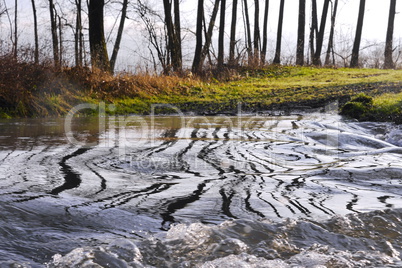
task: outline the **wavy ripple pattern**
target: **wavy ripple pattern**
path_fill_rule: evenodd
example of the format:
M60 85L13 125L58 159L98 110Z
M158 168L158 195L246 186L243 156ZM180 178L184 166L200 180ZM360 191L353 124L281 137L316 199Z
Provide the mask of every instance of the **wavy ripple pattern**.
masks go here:
M185 119L193 123L183 126L169 125L146 131L135 126L127 128L124 134L132 140L123 144L115 128L99 134L98 140L114 139L98 146L86 148L61 142L53 143L49 137L37 138L36 143L4 147L0 152L0 201L9 205L26 209L38 209L37 202L63 208L66 221L61 224L73 225L77 222L83 222L91 230L101 225L114 233L140 235L141 230L153 231L170 229L173 223L218 223L230 219L259 219L266 218L280 221L286 218L308 218L313 219L328 218L338 214L356 213L388 208L400 208L402 203L402 149L398 146L397 125L345 122L334 116L287 116L283 117L243 117L241 122L234 123L238 118L214 119L214 124L204 124L205 118L189 117ZM116 223L116 213L128 213L129 217L148 217L141 226L134 227Z

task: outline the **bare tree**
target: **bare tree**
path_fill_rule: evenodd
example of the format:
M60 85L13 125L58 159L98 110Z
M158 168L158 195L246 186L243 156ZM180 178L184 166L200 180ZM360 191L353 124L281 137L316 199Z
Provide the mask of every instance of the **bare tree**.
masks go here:
M2 6L2 3L0 3L0 17L7 12L7 8Z
M38 29L37 16L37 12L36 7L35 0L31 0L32 9L33 13L34 23L34 44L35 48L34 53L34 60L35 64L38 64L39 62L39 44Z
M237 16L238 0L233 0L232 9L232 15L231 28L230 39L229 58L229 65L234 65L235 63L234 56L235 52L236 38L236 32Z
M169 55L168 62L170 62L170 59L173 58L174 50L174 30L172 16L171 12L172 8L171 2L168 0L163 0L165 19L165 25L167 33L167 50Z
M174 0L174 9L175 17L173 22L172 11L172 4L171 0L163 0L165 19L165 24L166 26L168 39L167 50L170 55L171 62L174 72L180 72L182 68L181 43L180 32L181 31L180 26L180 14L178 0Z
M322 12L320 27L318 33L316 40L316 49L313 60L313 64L316 65L321 65L321 55L323 43L325 28L326 23L330 0L325 0Z
M311 24L309 40L310 46L310 54L312 62L314 62L315 54L315 36L319 35L318 34L318 26L317 5L316 0L312 0L312 13L311 20L312 18Z
M304 65L304 55L305 35L305 17L306 1L304 0L299 0L299 7L298 28L297 44L296 59L296 64L301 66Z
M88 12L89 24L89 39L90 43L91 63L93 68L97 68L103 71L109 72L111 71L110 66L104 33L104 10L105 0L89 0Z
M206 38L205 43L202 49L200 64L202 66L204 62L206 57L209 53L209 51L211 43L217 15L219 10L220 0L215 0L214 5L209 24L206 34L205 33Z
M252 48L252 44L251 31L249 15L248 8L248 4L247 0L243 0L243 14L245 22L244 25L245 25L246 43L247 50L249 63L251 63L252 59L253 59Z
M8 9L6 0L3 0L4 5L4 9L1 11L1 15L6 14L7 16L9 26L10 30L10 35L9 37L12 43L13 44L14 44L14 40L13 25L12 19L9 12L9 7Z
M362 32L365 10L365 5L366 1L364 0L360 0L359 12L358 16L358 20L356 29L356 33L353 47L352 52L352 56L350 66L352 68L357 68L359 65L359 55Z
M160 63L161 67L162 65L163 73L168 74L170 69L170 58L169 54L167 50L167 46L165 45L167 37L165 32L156 26L157 23L154 21L153 17L156 17L158 20L165 21L158 13L154 11L140 0L138 0L136 11L138 13L146 28L148 38L151 45L156 52L159 63L158 64L154 56L153 50L149 47L151 54L155 70L156 72Z
M282 34L283 22L284 12L284 8L285 0L281 0L280 5L279 17L277 34L277 38L275 55L273 63L278 64L280 64L281 60L281 48Z
M334 48L334 40L335 24L337 11L338 5L338 0L335 0L332 8L331 23L331 28L330 33L327 50L326 54L325 63L326 66L330 65L330 60L331 52L333 56L333 60L332 64L335 65Z
M201 59L203 40L203 27L204 7L204 0L198 0L197 16L196 37L196 45L193 63L192 66L192 71L195 73L200 73L201 69Z
M264 18L263 27L263 37L262 41L263 41L261 53L261 60L262 64L265 64L266 58L268 35L268 20L269 4L269 0L265 0Z
M60 59L59 54L59 43L57 31L57 18L55 14L55 6L53 0L49 0L49 9L51 25L52 44L53 46L53 57L54 63L56 68L59 68Z
M173 0L174 4L174 16L175 24L174 22L175 30L174 36L175 40L175 54L177 58L173 60L173 65L177 67L175 71L181 71L182 69L182 56L181 29L180 8L180 0Z
M393 60L392 53L393 55L393 39L394 25L396 9L396 0L390 0L390 7L389 14L387 31L386 38L386 42L384 56L385 56L384 61L384 68L387 69L391 69L395 67Z
M76 17L75 38L75 62L76 66L82 66L83 62L83 36L82 27L83 29L82 22L82 0L75 0L76 10Z
M226 6L226 0L221 0L220 19L219 31L218 44L218 64L217 62L218 68L222 68L224 64L224 42L225 26Z
M63 65L63 55L64 51L63 42L63 33L62 20L61 16L58 15L57 17L58 19L58 23L59 41L59 66L62 67Z
M127 15L128 0L123 0L122 6L121 17L117 35L114 46L112 55L110 61L110 67L112 72L114 72L118 53L120 48L120 44L122 39L123 29L124 31L124 26Z
M253 41L254 52L253 52L255 64L256 62L257 64L260 59L259 51L260 49L260 36L259 17L259 11L260 13L259 4L259 0L255 0L254 7L255 7L254 26L254 43Z
M14 58L17 58L18 54L18 0L15 0L15 5L14 22L14 39L13 50L13 54Z

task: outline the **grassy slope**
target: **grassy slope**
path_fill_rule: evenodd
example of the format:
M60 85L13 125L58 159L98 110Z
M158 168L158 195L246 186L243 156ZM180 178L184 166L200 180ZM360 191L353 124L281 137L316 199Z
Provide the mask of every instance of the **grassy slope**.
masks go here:
M296 107L323 107L326 103L335 100L345 103L350 97L362 92L377 97L374 102L382 112L394 113L399 112L402 98L402 71L396 70L352 69L335 69L300 67L271 67L261 70L242 70L227 82L220 82L216 80L205 82L190 78L123 75L113 77L105 74L68 70L60 74L46 75L47 79L38 85L29 84L32 89L23 92L19 100L8 100L6 91L0 86L0 116L36 116L65 115L72 106L83 102L96 103L102 101L114 104L116 108L112 112L119 114L146 114L150 112L151 105L157 103L173 104L185 112L194 112L200 114L210 114L236 111L238 103L242 103L242 109L250 111L256 111L274 109L292 109ZM2 94L3 92L3 103L15 103L1 108ZM166 108L162 108L156 111L162 113L170 111Z
M147 99L115 99L114 103L118 104L118 111L123 113L131 111L139 113L147 113L150 103L165 103L172 104L187 112L190 111L203 114L210 114L236 111L238 103L242 103L242 107L247 110L252 111L275 109L291 109L297 107L313 108L322 107L330 101L339 100L343 104L353 96L362 92L375 96L381 94L388 93L389 99L394 99L392 93L401 93L402 85L398 83L402 80L402 71L388 70L358 69L322 69L302 67L280 67L252 73L247 76L246 71L239 80L227 82L197 83L181 82L182 91L174 91L170 94L159 94Z

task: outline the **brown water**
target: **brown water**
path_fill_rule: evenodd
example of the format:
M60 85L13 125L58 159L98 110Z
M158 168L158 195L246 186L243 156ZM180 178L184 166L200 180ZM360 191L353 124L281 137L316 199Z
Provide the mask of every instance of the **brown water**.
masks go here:
M401 267L400 256L402 249L402 204L401 200L402 188L402 130L393 124L348 122L335 115L310 114L290 116L194 117L188 116L76 118L70 123L62 119L3 120L0 124L0 264L18 263L34 267L79 267L95 263L103 267L285 267L322 265L329 267Z

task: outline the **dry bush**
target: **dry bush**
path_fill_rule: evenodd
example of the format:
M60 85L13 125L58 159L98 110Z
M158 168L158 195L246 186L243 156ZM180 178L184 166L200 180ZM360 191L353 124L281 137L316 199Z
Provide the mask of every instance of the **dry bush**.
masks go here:
M169 76L145 74L131 74L127 73L114 76L108 73L97 70L93 70L86 73L77 80L75 81L88 90L88 94L93 97L108 100L125 97L133 98L137 97L146 98L161 94L167 94L180 93L188 87L190 87L194 84L197 84L197 80L175 76ZM68 72L71 78L71 71Z
M63 72L55 69L52 65L47 63L37 64L17 60L11 56L7 55L0 57L0 110L16 116L40 116L52 114L62 114L72 105L77 98L75 97L78 88L70 78L70 77ZM58 98L63 105L59 105L57 110L52 109L50 102Z
M108 73L97 70L93 71L86 67L81 67L65 68L62 70L55 69L52 65L44 63L40 64L28 63L19 61L10 56L4 56L0 58L0 110L16 116L32 116L63 115L73 106L87 97L112 102L118 98L149 98L153 96L164 94L184 93L194 86L198 84L197 80L189 77L167 76L162 76L146 74L121 74L114 76Z
M47 66L30 64L30 63L19 62L11 56L4 56L0 58L0 107L12 110L21 109L20 113L24 115L29 115L34 105L34 100L39 90L39 85L45 81L51 71Z

